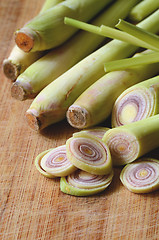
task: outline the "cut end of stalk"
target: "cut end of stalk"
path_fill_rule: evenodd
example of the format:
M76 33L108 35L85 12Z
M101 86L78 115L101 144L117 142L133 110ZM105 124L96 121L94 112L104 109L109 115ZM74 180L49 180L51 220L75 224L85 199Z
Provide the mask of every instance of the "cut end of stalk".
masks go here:
M35 116L35 114L30 110L29 109L26 113L26 119L28 124L33 130L38 131L41 129L41 123L37 116Z
M20 86L15 82L15 84L14 82L11 88L11 96L16 99L22 101L26 99L26 94L23 88Z
M6 77L11 80L14 81L16 80L20 73L20 70L17 65L13 64L10 60L6 59L3 61L3 71Z
M72 105L68 110L66 116L68 121L71 126L79 129L86 128L87 126L87 121L89 114L86 110L80 107L81 106Z
M31 34L17 31L15 35L15 41L18 47L24 51L25 52L30 52L34 45L34 38Z

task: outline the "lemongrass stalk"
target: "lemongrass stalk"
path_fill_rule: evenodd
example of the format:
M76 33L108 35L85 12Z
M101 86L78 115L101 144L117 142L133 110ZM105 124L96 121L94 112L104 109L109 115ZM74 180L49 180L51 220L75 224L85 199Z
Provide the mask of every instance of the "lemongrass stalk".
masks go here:
M55 178L55 176L47 172L42 168L40 162L41 164L41 159L50 151L53 149L48 149L50 150L46 150L39 154L35 159L35 165L37 170L44 176L48 178Z
M135 122L122 126L108 130L105 134L103 138L103 140L105 143L109 148L111 154L112 160L114 165L123 165L132 162L145 154L158 147L159 147L159 114L158 113L157 115Z
M78 30L64 24L64 17L66 16L71 17L75 17L79 20L88 21L101 11L104 7L108 5L112 0L80 0L76 1L72 0L68 0L63 2L62 2L44 12L40 14L33 19L21 29L16 31L15 38L16 43L23 51L28 52L32 51L32 52L44 50L53 48L58 46L63 43L73 35Z
M73 136L66 141L66 147L67 157L73 165L80 169L92 174L101 175L105 175L110 173L112 169L112 165L111 156L108 148L101 139L89 134L85 133L81 131L82 132L74 133Z
M44 52L26 53L24 52L15 45L12 50L8 58L3 60L3 71L6 77L11 80L14 81L16 80L18 76L22 73L33 63L37 60L44 55Z
M145 42L145 41L139 39L129 34L113 28L103 25L102 25L99 27L80 21L66 17L65 18L64 20L65 24L84 30L95 34L96 34L114 39L120 40L134 45L137 46L143 47L145 48L149 48L153 50L159 49L155 47L150 44L146 43Z
M39 14L42 14L47 10L51 8L64 1L66 0L45 0L45 1L41 9Z
M159 50L159 36L157 36L157 35L143 29L139 27L125 21L121 19L120 19L117 25L116 26L116 27L125 32L126 32L132 36L137 38L143 41L153 47L157 49L158 52ZM159 24L159 21L158 22Z
M120 175L120 179L124 186L130 191L136 193L147 193L152 192L159 189L159 160L151 158L143 158L136 161L125 166L122 170Z
M109 128L103 127L92 127L94 128L90 128L88 129L82 130L82 133L90 134L92 136L93 135L101 139L102 139L105 133L105 132L109 130Z
M60 187L61 191L67 194L77 196L87 196L96 194L101 192L105 190L110 184L112 180L113 176L113 171L109 174L105 176L100 176L92 174L86 172L81 170L77 170L77 171L66 177L62 177L60 181Z
M135 6L134 6L130 12L129 16L132 21L138 22L142 20L149 15L159 8L159 1L157 0L144 0L142 1Z
M159 63L141 66L123 71L117 71L111 72L105 75L97 81L84 91L68 109L67 112L67 119L71 126L81 129L82 128L87 128L98 124L103 121L111 114L115 100L117 99L122 92L131 86L146 79L154 76L158 73ZM143 55L146 56L151 52L147 50L143 53L135 54L133 58L136 59Z
M131 45L118 40L114 40L109 43L105 45L81 61L66 72L42 90L38 95L33 101L30 107L26 113L27 120L30 127L36 130L39 130L49 125L59 121L65 118L66 112L69 107L81 94L85 90L97 80L104 75L104 71L103 64L107 61L124 58L129 56L134 53L137 49L137 47ZM159 31L159 26L154 23L158 22L159 16L159 10L148 18L138 25L144 28L153 32Z
M149 55L141 56L138 58L131 58L119 60L109 62L104 64L104 68L105 72L109 72L114 71L126 69L138 66L138 65L142 65L155 63L159 62L159 52L155 52L151 53Z
M12 96L17 99L22 100L33 97L38 94L41 90L54 80L61 75L70 68L83 58L90 54L92 52L101 44L104 39L103 37L88 33L89 32L79 32L67 42L58 48L51 51L43 57L30 66L24 73L19 76L17 80L13 85L11 91ZM100 25L104 23L110 26L114 26L117 22L120 17L125 18L129 12L132 6L134 6L137 1L135 0L128 1L126 0L119 0L113 4L107 9L100 14L100 15L93 20L93 24Z
M124 91L117 99L114 105L112 112L112 126L115 127L127 124L144 119L159 113L159 76L156 76L140 83L136 84L133 86ZM158 67L159 69L159 65L158 63Z
M52 175L58 177L66 176L70 174L76 170L78 169L69 161L69 160L66 155L66 146L64 145L57 147L51 150L42 157L40 163L41 168L45 170L47 173Z

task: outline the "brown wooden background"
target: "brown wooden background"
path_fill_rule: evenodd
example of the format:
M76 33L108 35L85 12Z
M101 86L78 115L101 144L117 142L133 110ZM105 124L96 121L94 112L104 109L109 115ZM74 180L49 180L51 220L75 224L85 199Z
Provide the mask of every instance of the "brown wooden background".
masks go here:
M0 171L0 217L1 221L0 226L0 239L6 240L23 239L37 240L41 239L50 240L54 239L58 240L77 240L82 239L86 240L113 239L134 239L159 240L159 192L144 195L134 194L125 189L119 180L120 169L115 169L115 176L112 183L106 191L97 196L85 197L76 197L67 195L60 192L59 185L59 180L53 180L47 179L38 172L34 166L34 158L41 152L45 150L65 143L65 140L70 137L75 130L68 125L65 121L45 129L42 133L37 133L30 129L26 123L24 115L32 100L21 102L11 98L10 93L11 82L4 76L1 67L0 72ZM39 12L43 0L0 0L0 67L4 58L7 57L14 44L13 35L14 31ZM158 149L151 155L159 158Z

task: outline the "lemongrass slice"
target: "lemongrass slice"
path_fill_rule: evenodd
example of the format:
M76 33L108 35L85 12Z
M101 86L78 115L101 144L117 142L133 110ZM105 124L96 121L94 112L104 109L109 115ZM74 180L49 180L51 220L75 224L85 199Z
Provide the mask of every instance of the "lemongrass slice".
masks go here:
M102 176L91 174L82 170L78 170L66 177L62 177L60 181L60 187L61 191L67 194L73 195L76 196L86 196L96 194L100 192L105 190L110 184L112 180L113 176L113 171L111 171L111 173L107 175L102 175Z
M35 161L35 165L38 171L43 175L48 178L55 178L55 176L45 171L41 166L41 160L48 152L52 150L53 149L49 149L49 150L44 151L39 154L36 158Z
M112 169L112 164L110 152L108 148L101 139L98 138L92 135L80 132L73 134L73 137L69 138L66 142L66 146L67 156L73 165L80 169L90 173L92 174L101 175L105 175L109 173Z
M124 186L129 190L135 193L148 193L156 190L159 189L159 160L154 159L150 158L144 158L129 164L125 166L121 172L120 177L120 179Z
M124 165L133 161L154 149L158 147L159 147L159 114L147 118L136 122L114 128L111 129L106 132L103 138L103 142L104 141L106 145L108 145L111 155L112 159L114 165Z
M159 76L156 76L133 86L124 91L117 99L114 105L112 113L112 126L115 127L127 124L147 118L158 113L159 113L159 105L158 107L159 101Z
M91 128L83 130L80 132L88 134L93 135L101 139L102 139L104 135L106 132L107 130L108 132L109 128L103 127L93 127L95 128Z
M76 170L77 169L69 160L66 155L66 146L64 145L57 147L50 151L45 155L43 157L40 164L41 166L46 172L58 177L66 176L70 174Z

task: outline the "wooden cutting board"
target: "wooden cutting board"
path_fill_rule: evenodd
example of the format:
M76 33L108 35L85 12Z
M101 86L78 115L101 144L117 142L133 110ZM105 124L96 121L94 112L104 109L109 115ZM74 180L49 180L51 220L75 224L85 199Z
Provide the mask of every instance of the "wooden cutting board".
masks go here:
M31 104L31 100L20 102L10 97L10 92L11 82L3 75L2 68L2 60L7 57L14 44L13 34L16 29L21 27L40 10L43 0L0 0L0 65L1 63L0 73L0 156L1 165L0 170L0 180L1 184L0 189L0 216L1 220L0 227L0 239L7 240L22 239L37 240L41 239L72 240L90 239L96 240L105 239L109 240L114 239L134 239L155 240L159 239L159 192L141 195L132 193L125 189L119 180L119 176L121 169L115 168L115 176L111 185L101 194L89 197L76 197L67 195L61 192L59 188L59 179L55 180L48 179L41 175L36 169L34 165L35 157L44 150L64 144L66 140L76 131L64 121L49 127L40 133L35 132L29 128L25 120L25 112ZM159 158L159 148L149 155Z

